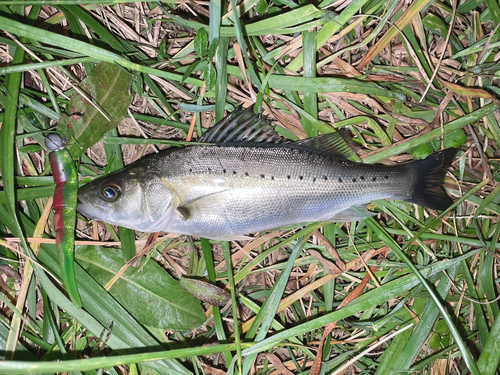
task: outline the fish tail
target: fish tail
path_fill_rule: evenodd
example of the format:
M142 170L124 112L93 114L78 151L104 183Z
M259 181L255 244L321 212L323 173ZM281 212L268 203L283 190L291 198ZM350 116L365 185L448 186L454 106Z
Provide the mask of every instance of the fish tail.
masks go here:
M424 159L411 162L406 165L410 170L413 175L413 185L408 195L404 200L433 209L440 210L445 210L453 203L453 199L448 195L443 185L445 174L452 163L458 150L454 148L450 148L436 152Z

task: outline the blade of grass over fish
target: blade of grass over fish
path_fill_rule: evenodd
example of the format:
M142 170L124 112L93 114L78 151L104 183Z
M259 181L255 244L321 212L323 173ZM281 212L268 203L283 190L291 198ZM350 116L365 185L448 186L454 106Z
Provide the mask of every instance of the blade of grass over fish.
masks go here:
M267 336L269 328L271 327L290 276L295 261L309 237L309 236L296 239L296 244L291 252L284 269L280 274L278 279L273 286L268 297L260 308L254 321L245 336L246 341L253 340L256 342L261 341ZM258 353L254 353L247 356L244 361L243 368L241 373L245 375L248 374Z
M248 355L264 351L269 349L290 337L299 335L320 328L333 321L341 320L377 305L384 303L392 298L396 296L405 294L410 289L420 284L420 281L415 274L412 274L400 277L362 295L341 309L311 320L307 322L281 332L269 337L262 341L254 344L248 349L243 350L242 355ZM464 255L422 268L420 272L430 277L477 253L477 251L471 251Z
M370 164L382 161L391 157L408 151L416 147L430 142L441 137L442 134L446 135L463 127L471 123L478 121L488 114L499 109L500 105L494 103L490 103L485 106L450 122L443 127L443 131L439 128L413 138L396 143L391 146L382 148L375 152L364 155L362 158L364 162Z

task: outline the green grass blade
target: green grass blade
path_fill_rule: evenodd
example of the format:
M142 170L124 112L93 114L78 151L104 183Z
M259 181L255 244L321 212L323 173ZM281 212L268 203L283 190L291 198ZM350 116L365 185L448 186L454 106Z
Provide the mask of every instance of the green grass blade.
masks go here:
M316 76L316 34L316 29L311 31L304 31L303 34L304 65L304 77L313 78ZM308 91L304 93L304 110L308 112L312 117L317 118L318 114L317 93ZM313 124L312 124L306 119L302 119L302 124L307 137L312 137L317 135L318 133Z
M341 309L327 314L273 335L260 342L256 343L250 348L243 351L242 355L249 355L267 350L290 337L314 330L334 321L341 320L359 312L385 302L397 295L403 294L412 288L420 284L420 281L415 274L410 274L396 279L381 286L362 295ZM428 277L439 273L448 268L477 253L477 251L472 251L464 255L423 268L420 271Z

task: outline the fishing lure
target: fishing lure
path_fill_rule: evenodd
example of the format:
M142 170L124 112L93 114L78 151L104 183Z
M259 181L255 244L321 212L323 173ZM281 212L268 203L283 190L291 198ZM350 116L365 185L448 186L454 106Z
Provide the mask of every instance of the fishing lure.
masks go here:
M56 234L56 246L58 254L61 271L63 285L72 301L78 307L82 307L81 299L77 288L74 270L74 235L76 216L77 195L78 189L78 176L76 168L70 153L66 148L67 138L62 138L59 134L51 133L45 139L45 144L50 151L49 156L49 160L53 175L53 179L56 186L54 194L53 206L54 212L54 227Z

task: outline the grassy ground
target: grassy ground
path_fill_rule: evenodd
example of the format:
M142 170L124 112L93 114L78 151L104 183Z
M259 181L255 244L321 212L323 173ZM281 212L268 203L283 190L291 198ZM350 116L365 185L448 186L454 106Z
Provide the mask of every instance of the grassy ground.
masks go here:
M499 258L500 109L498 78L500 8L495 1L366 0L309 2L289 0L248 0L240 4L215 1L119 3L112 1L81 5L78 0L18 1L0 1L0 161L3 189L0 193L0 325L1 373L50 373L61 372L126 374L223 374L227 373L290 374L497 374L500 357ZM82 126L76 106L100 121L82 121L90 136L70 145L83 182L177 141L197 140L197 135L239 104L257 103L287 137L294 140L347 127L357 142L360 161L394 163L424 157L443 147L461 148L445 183L456 204L442 213L395 201L376 201L370 207L378 216L361 222L311 225L258 234L254 240L225 243L161 234L137 269L131 266L111 285L110 280L146 243L147 235L78 219L76 235L76 278L84 308L76 308L62 291L50 209L54 189L42 134L59 123L58 132L69 132L67 124ZM176 320L184 293L168 275L178 280L182 275L205 277L232 291L232 301L221 308L198 304ZM99 77L122 82L121 100L90 92L91 99L78 96L88 87L79 83L101 62L109 63ZM108 112L127 101L123 112L104 121L96 107ZM117 125L124 116L118 128L104 134L103 127Z

